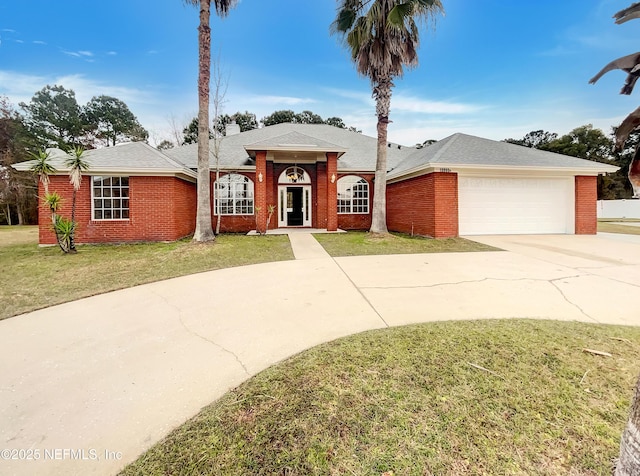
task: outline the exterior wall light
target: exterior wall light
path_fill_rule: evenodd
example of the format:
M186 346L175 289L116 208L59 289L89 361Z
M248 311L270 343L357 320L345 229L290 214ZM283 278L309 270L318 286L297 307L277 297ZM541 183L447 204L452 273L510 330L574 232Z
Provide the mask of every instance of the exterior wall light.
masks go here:
M263 181L263 174L260 172L258 175L258 179L261 184Z
M331 177L331 182L332 184L335 183L336 179L336 175L334 174L332 174Z

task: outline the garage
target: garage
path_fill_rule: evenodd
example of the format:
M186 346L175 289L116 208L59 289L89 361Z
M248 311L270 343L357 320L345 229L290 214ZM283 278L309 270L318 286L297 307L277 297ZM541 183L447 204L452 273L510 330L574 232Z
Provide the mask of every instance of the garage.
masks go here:
M533 177L467 176L460 174L458 179L459 235L518 234L558 234L575 233L574 177Z

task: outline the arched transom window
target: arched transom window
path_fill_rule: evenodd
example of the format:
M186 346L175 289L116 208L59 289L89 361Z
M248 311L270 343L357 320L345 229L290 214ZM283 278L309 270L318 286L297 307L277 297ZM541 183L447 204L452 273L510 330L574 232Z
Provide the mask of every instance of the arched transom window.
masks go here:
M369 213L369 183L364 179L354 175L349 175L339 178L337 185L337 193L338 197L337 204L339 214L364 214Z
M296 166L293 166L288 168L280 175L279 179L279 183L310 184L311 180L309 176L304 169Z
M214 185L214 213L217 215L254 215L254 183L246 176L234 173L230 173L221 177Z

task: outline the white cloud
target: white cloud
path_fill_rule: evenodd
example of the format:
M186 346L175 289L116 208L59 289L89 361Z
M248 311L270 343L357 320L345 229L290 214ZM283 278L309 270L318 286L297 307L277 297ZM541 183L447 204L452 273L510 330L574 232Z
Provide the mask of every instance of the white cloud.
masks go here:
M476 105L443 101L433 101L410 96L406 96L402 94L392 97L391 104L392 111L396 111L411 112L423 114L466 114L478 111L482 108Z
M57 84L73 90L79 103L84 104L94 96L103 95L109 95L119 98L128 104L137 103L155 103L155 98L148 88L144 90L105 83L79 74L60 76L52 76L31 75L4 70L0 70L0 94L8 96L14 104L21 102L29 102L34 93L40 90L47 85Z
M10 29L5 28L5 29L0 30L0 31L10 33L16 33L16 30Z
M39 40L35 40L31 43L41 45L46 45L47 43L43 41Z
M114 56L118 54L117 53L116 51L108 51L106 54L110 56Z
M63 53L70 56L80 58L90 58L94 56L94 54L90 51L83 50L75 51L62 50Z
M393 95L391 101L391 112L408 112L424 114L464 114L478 111L483 108L481 106L456 102L442 101L434 101L404 94L400 93ZM353 100L372 107L376 106L370 92L337 89L333 88L324 89L331 95Z
M267 95L261 96L255 96L251 98L251 101L262 105L283 106L281 105L292 106L314 103L317 100L310 98L303 98L283 96Z

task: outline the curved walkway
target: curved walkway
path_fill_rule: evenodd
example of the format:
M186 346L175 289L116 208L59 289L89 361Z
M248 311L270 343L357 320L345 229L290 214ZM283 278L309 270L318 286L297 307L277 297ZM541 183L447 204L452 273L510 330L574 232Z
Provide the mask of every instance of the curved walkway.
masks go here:
M113 474L203 407L246 379L286 357L323 342L366 330L434 320L490 318L543 318L617 324L640 325L637 297L640 284L640 237L627 235L482 237L476 239L509 251L501 252L464 253L330 258L309 234L290 235L297 260L207 272L105 294L0 321L0 474Z

